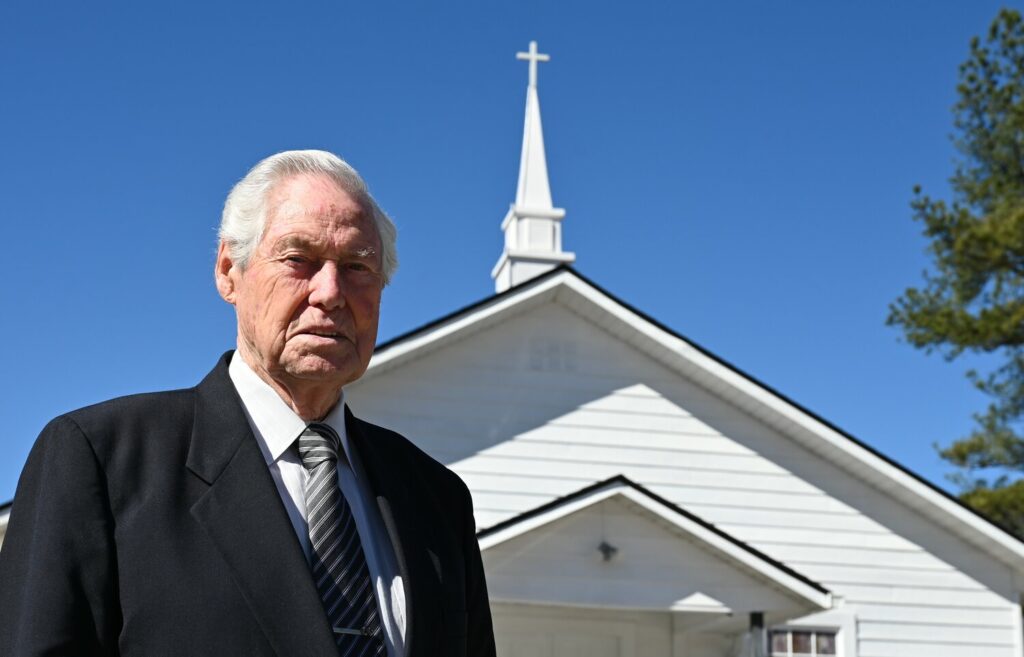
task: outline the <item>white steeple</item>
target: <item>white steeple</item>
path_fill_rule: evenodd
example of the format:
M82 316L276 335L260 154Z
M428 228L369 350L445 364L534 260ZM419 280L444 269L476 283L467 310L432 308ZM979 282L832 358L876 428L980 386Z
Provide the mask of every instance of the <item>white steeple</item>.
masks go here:
M572 263L575 259L575 254L562 251L561 224L566 210L553 207L547 169L537 87L537 63L550 60L550 55L537 53L537 42L531 40L529 52L517 52L516 59L529 60L529 77L520 167L516 197L502 223L505 234L505 245L499 260L492 271L496 289L499 293L513 286L542 274L563 263Z

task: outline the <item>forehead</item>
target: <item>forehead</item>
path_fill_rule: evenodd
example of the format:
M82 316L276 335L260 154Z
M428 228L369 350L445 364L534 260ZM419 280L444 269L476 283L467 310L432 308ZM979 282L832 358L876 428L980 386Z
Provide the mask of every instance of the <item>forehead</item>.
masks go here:
M370 212L361 199L341 188L337 183L323 175L299 174L285 179L276 184L268 196L269 206L268 220L308 217L323 218L356 219L362 216L369 217Z
M289 233L306 233L312 236L318 235L329 239L336 231L369 233L368 237L376 239L376 228L372 218L372 213L363 200L339 187L337 183L322 175L301 174L284 179L273 188L268 197L268 222L265 228L265 236L275 240Z

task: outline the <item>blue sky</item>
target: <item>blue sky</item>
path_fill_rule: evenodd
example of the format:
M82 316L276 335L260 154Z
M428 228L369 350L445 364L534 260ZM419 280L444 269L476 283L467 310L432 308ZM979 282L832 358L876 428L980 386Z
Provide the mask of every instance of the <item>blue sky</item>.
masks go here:
M7 261L0 339L5 346L1 399L0 502L13 497L18 474L38 431L55 414L120 394L193 385L234 342L233 315L211 285L216 224L227 189L257 160L280 149L324 147L356 165L400 229L401 269L384 297L381 341L493 293L489 272L501 250L500 222L515 193L527 69L513 56L534 38L553 61L540 65L539 86L554 201L566 210L565 247L577 254L577 269L613 293L938 484L948 470L931 447L963 435L985 401L963 378L964 365L916 352L884 325L888 305L906 286L920 283L926 243L910 216L911 188L918 183L933 195L946 196L955 154L949 141L957 71L972 35L984 33L1001 4L989 2L690 2L200 3L44 3L13 0L0 4L0 207Z

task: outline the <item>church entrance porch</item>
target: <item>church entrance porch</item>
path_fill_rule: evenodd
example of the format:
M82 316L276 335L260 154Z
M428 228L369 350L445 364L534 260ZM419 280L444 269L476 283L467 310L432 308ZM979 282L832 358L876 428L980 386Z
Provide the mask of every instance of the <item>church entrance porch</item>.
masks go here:
M833 601L830 592L624 477L616 477L588 487L478 533L486 570L500 657L761 657L754 647L764 643L750 640L751 625L760 637L765 626L829 609Z

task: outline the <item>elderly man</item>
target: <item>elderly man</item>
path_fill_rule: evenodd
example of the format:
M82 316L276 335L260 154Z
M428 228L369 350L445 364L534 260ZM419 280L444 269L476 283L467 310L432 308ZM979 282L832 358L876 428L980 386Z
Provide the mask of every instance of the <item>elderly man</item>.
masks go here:
M224 207L215 272L217 291L237 311L237 345L196 388L116 399L61 416L47 425L32 451L20 480L0 561L0 654L10 657L35 655L246 656L378 655L434 657L494 655L494 640L469 491L456 476L395 433L356 419L344 405L344 386L365 373L375 342L381 293L396 265L394 226L373 200L356 171L335 156L321 151L292 151L261 161L231 192Z

